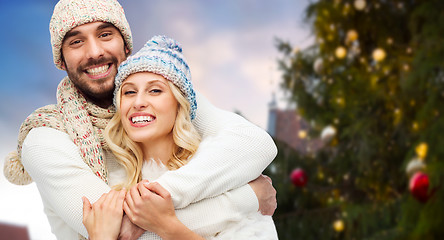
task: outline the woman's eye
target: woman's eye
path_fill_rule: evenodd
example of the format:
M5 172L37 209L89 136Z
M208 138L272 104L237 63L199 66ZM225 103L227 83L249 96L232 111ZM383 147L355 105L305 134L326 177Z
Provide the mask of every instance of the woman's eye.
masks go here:
M153 89L149 91L152 93L160 93L163 91L160 89Z
M134 94L137 92L130 90L126 91L124 91L124 95L129 95Z

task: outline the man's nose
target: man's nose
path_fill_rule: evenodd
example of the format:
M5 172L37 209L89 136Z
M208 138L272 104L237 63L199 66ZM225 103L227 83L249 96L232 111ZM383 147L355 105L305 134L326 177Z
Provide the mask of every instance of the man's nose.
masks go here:
M87 57L90 59L97 59L103 57L104 53L104 50L102 46L99 41L95 39L92 39L88 41L87 46Z

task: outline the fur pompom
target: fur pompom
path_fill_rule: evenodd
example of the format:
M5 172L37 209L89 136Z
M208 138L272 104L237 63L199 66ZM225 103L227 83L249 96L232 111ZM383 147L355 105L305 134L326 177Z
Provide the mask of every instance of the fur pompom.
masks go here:
M13 151L6 156L4 164L4 170L3 168L4 175L8 181L14 184L19 185L26 185L32 183L33 181L32 179L25 169L20 160L16 151Z

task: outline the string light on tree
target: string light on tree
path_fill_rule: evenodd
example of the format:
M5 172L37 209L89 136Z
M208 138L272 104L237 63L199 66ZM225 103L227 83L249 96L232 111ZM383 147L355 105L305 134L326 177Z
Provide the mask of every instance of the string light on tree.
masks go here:
M345 3L343 9L342 14L345 16L349 14L350 12L350 10L351 8L349 3Z
M342 46L338 46L340 47L336 48L335 55L338 59L342 59L346 56L347 52L346 48Z
M354 2L354 6L357 10L361 11L365 9L366 5L366 1L364 0L355 0Z
M358 32L356 30L352 29L348 31L346 37L346 43L348 44L357 40L358 38Z
M386 51L385 53L384 49L380 48L376 48L373 52L372 55L373 59L377 62L379 62L383 61L386 57Z
M393 43L393 38L389 37L387 40L387 44L390 45L394 44Z
M344 220L339 219L335 221L334 220L333 227L336 232L342 232L344 230L345 226L344 222L342 221Z
M298 137L301 139L305 139L307 136L307 132L304 130L300 130L298 133Z
M398 108L397 107L394 111L394 125L396 125L400 122L402 117L402 113L400 109Z
M403 70L407 72L408 70L409 72L410 68L409 64L405 63L407 64L403 64Z

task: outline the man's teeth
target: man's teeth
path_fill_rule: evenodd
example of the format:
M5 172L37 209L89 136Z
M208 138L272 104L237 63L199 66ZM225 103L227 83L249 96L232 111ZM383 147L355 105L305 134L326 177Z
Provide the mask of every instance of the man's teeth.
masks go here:
M139 123L150 122L154 120L154 118L150 116L136 116L138 117L134 117L131 119L133 123Z
M109 68L109 65L101 65L103 66L88 69L86 70L88 74L95 75L102 74L106 72Z

